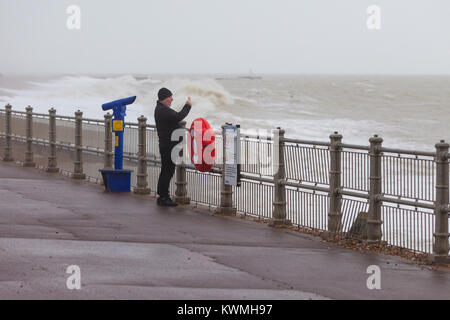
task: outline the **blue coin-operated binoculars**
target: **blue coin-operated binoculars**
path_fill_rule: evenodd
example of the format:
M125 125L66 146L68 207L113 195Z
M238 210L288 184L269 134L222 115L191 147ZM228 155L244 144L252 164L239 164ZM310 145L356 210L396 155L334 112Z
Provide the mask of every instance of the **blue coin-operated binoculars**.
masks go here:
M113 109L113 113L112 130L115 134L115 139L114 170L110 170L104 169L100 170L104 181L105 189L112 192L129 192L131 183L131 174L132 170L123 170L123 145L124 121L126 114L126 105L132 104L135 100L136 96L114 101L102 105L102 109L105 111Z

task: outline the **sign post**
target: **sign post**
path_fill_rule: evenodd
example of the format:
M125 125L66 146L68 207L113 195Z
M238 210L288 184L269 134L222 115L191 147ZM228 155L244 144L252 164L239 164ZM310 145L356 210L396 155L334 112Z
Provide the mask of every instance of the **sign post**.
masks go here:
M224 178L225 176L224 184L233 186L240 187L241 183L241 179L240 148L240 125L225 124L224 129L224 135L223 139L224 147Z

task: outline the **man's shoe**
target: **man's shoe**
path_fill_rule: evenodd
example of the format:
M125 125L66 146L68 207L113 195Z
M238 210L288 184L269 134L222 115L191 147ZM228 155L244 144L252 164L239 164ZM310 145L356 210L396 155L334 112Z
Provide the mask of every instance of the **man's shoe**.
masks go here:
M178 204L174 202L173 201L170 197L166 198L159 197L157 200L157 205L162 206L177 206Z
M170 197L166 198L164 201L164 205L167 206L172 206L174 207L179 205L173 201Z

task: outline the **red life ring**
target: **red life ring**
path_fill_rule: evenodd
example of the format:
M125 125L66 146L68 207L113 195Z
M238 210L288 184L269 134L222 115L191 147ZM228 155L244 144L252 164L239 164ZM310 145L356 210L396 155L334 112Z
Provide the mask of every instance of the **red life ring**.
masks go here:
M216 158L215 141L215 136L214 131L206 120L202 118L196 118L193 122L189 130L190 142L190 154L191 160L194 165L198 170L202 172L206 172L210 171L214 164Z

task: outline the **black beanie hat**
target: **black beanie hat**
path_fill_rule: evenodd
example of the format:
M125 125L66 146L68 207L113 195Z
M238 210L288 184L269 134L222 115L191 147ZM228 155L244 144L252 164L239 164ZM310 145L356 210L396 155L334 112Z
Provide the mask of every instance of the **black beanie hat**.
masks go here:
M167 98L172 96L172 92L168 89L164 87L160 89L158 93L158 97L159 101L162 101Z

